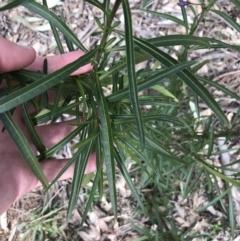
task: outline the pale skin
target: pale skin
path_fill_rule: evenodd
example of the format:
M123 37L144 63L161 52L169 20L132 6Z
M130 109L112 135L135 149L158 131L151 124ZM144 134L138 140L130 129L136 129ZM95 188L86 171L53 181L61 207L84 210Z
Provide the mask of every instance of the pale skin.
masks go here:
M29 168L25 162L15 144L12 140L7 131L0 132L0 215L4 212L18 199L25 194L41 184ZM25 68L29 70L35 71L39 70L42 71L44 58L40 57L36 57L36 53L33 48L20 46L0 37L0 72L8 72ZM48 148L56 144L71 132L76 127L63 122L43 126L35 127L44 145ZM50 73L62 67L67 64L72 62L84 54L81 50L69 53L48 57L48 72ZM48 159L40 163L43 171L45 174L50 183L67 162L67 159ZM21 113L21 109L17 108L14 113L13 117L23 132L35 153L36 153L36 150L28 135ZM93 152L90 156L85 172L86 173L94 172L96 168L95 155ZM82 74L91 71L92 67L89 63L71 74L73 75ZM73 175L74 166L72 166L61 176L60 180L71 178ZM0 131L4 127L0 121ZM4 89L4 81L0 88L0 89Z

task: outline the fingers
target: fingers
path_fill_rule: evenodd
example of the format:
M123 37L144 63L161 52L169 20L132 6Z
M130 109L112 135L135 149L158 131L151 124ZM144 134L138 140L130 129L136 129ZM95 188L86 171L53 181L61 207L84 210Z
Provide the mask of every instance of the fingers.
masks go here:
M50 159L40 163L42 167L42 169L48 180L50 182L54 179L61 170L67 163L70 160L64 159ZM85 174L93 172L96 170L96 157L95 153L91 153L85 170ZM73 176L74 170L74 165L71 165L64 173L60 178L59 180L63 180L74 177ZM38 180L37 186L41 186L42 185Z
M43 62L46 57L48 61L48 73L51 73L57 70L74 61L85 54L84 53L83 51L73 51L75 52L71 52L60 55L44 57L37 57L33 63L26 68L26 69L34 71L39 71L43 72ZM88 64L84 66L73 72L71 75L75 75L82 74L88 72L92 70L92 68L91 64Z
M2 37L0 37L0 44L1 48L0 57L0 72L7 72L16 70L24 68L31 64L35 59L36 57L36 53L34 49L30 47L30 48L23 46L18 45L7 40Z
M1 48L0 57L0 72L7 72L17 70L24 68L34 71L39 71L43 72L43 62L45 57L36 57L36 52L32 47L22 46L16 44L7 40L0 36L0 44ZM85 54L83 51L73 51L75 52L66 53L61 55L51 56L46 57L48 61L48 74L55 71L74 61ZM76 75L85 73L91 71L92 67L91 64L87 64L74 72L70 75Z

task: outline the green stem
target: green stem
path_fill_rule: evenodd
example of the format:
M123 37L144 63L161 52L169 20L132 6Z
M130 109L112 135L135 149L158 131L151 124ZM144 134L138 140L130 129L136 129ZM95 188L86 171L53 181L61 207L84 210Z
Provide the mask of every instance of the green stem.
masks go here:
M101 41L99 50L97 54L96 61L98 63L100 61L102 53L103 53L104 49L104 47L106 43L108 36L111 31L111 28L112 22L117 11L121 2L120 0L116 0L116 2L114 4L111 14L108 15L108 9L107 12L107 20L105 26L105 30L102 38Z

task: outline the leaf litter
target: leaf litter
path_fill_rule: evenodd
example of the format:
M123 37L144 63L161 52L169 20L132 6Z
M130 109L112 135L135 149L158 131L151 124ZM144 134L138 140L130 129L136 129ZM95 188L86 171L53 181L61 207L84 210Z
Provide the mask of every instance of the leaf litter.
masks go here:
M34 219L29 218L36 212L42 221L49 219L43 215L48 214L51 210L55 211L51 217L58 218L50 222L52 233L52 238L47 240L75 240L98 241L130 241L141 237L134 227L135 224L154 233L158 227L149 221L148 217L138 214L137 206L124 179L119 177L116 184L118 195L118 205L119 218L115 220L111 211L111 204L106 197L95 201L94 205L88 215L86 222L80 227L81 218L88 193L91 186L91 182L83 188L78 200L78 204L69 221L66 223L66 212L71 186L71 179L57 182L45 196L41 187L34 190L15 202L9 210L0 217L0 241L6 241L20 240L30 225L35 226ZM225 215L221 210L217 210L211 205L203 212L195 212L209 202L205 190L201 188L185 198L180 193L172 194L172 199L167 207L162 206L152 207L153 211L168 214L166 208L170 208L177 227L184 228L192 228L193 233L203 234L211 233L211 240L232 240L229 227L224 232L215 228L222 225L222 219ZM31 13L22 7L0 13L0 35L18 44L33 46L39 56L44 56L59 53L56 49L56 44L46 21ZM194 51L190 56L191 60L209 60L211 64L205 66L198 71L199 75L212 79L238 94L240 93L240 65L240 53L229 49L216 49L211 51L205 50ZM94 16L103 17L100 11L95 7L89 5L83 1L71 0L59 1L51 1L53 11L59 12L63 8L68 26L75 32L86 48L90 48L99 42L99 38L89 36L98 29L94 21ZM131 1L131 7L133 14L134 34L138 37L147 38L173 34L184 34L185 29L169 20L164 19L139 11L140 1ZM211 14L214 23L200 24L197 30L197 36L215 37L232 44L238 44L239 34L215 14ZM216 156L213 163L220 166L239 159L240 142L238 137L235 142L224 145L222 140L219 140L219 150L230 148L235 150ZM177 0L155 0L149 3L148 8L153 11L161 10L162 13L170 13L176 17L181 18L181 10ZM210 90L230 118L237 112L239 104L236 100L227 96L222 92L211 87ZM216 5L215 10L224 10L235 18L236 22L240 23L238 10L229 2L219 0ZM235 213L237 224L240 225L239 211L240 207L240 196L238 188L232 189L235 206ZM156 194L150 187L138 191L144 196L152 197ZM69 145L55 155L59 158L69 157ZM200 103L202 115L212 113L204 103ZM226 188L225 182L217 177L218 185L223 193ZM123 14L121 10L117 12L117 18L123 23ZM240 232L237 228L234 241L240 241ZM195 4L194 8L199 15L201 7ZM193 19L190 11L188 11L190 24ZM178 189L185 183L176 183ZM204 240L201 238L194 238L193 241ZM67 46L63 44L64 50L67 51ZM175 58L174 52L168 52ZM129 172L134 165L129 165ZM227 198L222 201L228 203ZM154 65L149 62L145 65ZM23 228L18 230L22 224ZM1 4L7 1L0 1ZM174 47L178 51L178 46ZM54 229L58 231L54 234Z

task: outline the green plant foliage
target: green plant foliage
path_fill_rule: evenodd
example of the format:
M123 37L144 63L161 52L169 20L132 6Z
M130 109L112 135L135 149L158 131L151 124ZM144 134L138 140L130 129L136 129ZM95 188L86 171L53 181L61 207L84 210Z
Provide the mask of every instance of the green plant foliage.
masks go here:
M48 8L45 0L43 4L33 1L14 0L2 7L1 12L21 5L49 21L60 53L64 53L60 38L62 34L70 52L77 48L87 53L72 63L53 73L47 75L47 62L45 62L45 73L22 70L0 75L0 80L7 78L8 87L0 93L0 118L27 163L33 172L46 188L51 187L70 165L75 164L72 188L68 209L68 219L75 207L82 184L88 159L92 152L96 152L97 172L92 176L93 184L83 215L83 223L94 201L95 191L101 197L105 191L103 181L106 175L107 185L107 194L112 205L113 214L117 219L118 211L116 184L116 174L123 176L138 204L141 213L149 216L150 222L157 224L158 229L154 232L144 228L134 227L142 236L139 240L191 240L198 235L190 233L193 227L181 230L168 217L172 215L172 208L169 202L171 195L180 193L185 199L200 187L200 182L204 182L204 187L210 196L208 204L195 211L202 212L211 205L218 205L223 211L230 226L233 238L236 224L232 213L234 208L231 193L232 185L240 187L239 170L234 170L232 166L216 166L211 161L218 152L216 144L219 137L225 137L229 140L239 136L239 109L232 122L229 122L221 106L212 94L209 87L214 88L235 100L240 101L239 95L221 84L199 75L197 71L210 62L208 60L188 61L190 54L200 49L212 50L222 48L226 48L240 52L240 47L226 43L218 39L195 36L196 29L209 13L213 13L220 17L236 30L240 31L240 25L225 12L214 9L216 1L210 1L208 5L202 4L202 12L198 16L191 5L192 12L195 16L194 21L190 24L185 6L181 6L182 18L177 18L166 13L151 11L146 8L148 1L144 1L142 11L160 18L171 20L185 28L185 35L176 35L160 36L153 38L139 38L133 35L132 16L129 0L116 0L111 6L110 1L85 0L103 12L104 22L94 17L100 31L94 34L100 38L100 43L92 49L86 49L64 20L64 11L60 18ZM36 125L53 122L63 114L75 117L72 125L76 125L76 129L53 147L46 149L35 130ZM77 136L79 136L79 142L73 146L73 156L49 186L41 168L39 162L50 157ZM36 157L12 116L13 109L22 106L23 116L30 136L39 153ZM72 72L90 62L93 67L92 72L81 76L69 76ZM119 8L123 8L124 20L124 31L119 29L120 23L113 18ZM201 116L200 103L204 103L213 113L209 116ZM136 65L151 60L155 67L136 70ZM47 90L55 91L56 95L53 103L48 103ZM217 183L217 177L227 184L227 189L222 192ZM128 157L134 162L133 171L127 168ZM175 46L179 46L179 50L174 50L177 57L173 58L170 53ZM224 174L224 170L231 170L234 174L230 177ZM144 188L151 190L147 196L140 192ZM34 105L35 112L29 114L27 108ZM240 8L239 2L234 0L235 7ZM165 211L159 211L159 206L165 207ZM31 231L31 235L36 236L36 231ZM228 199L228 206L222 199ZM105 91L110 86L112 90ZM13 84L9 79L14 80Z

